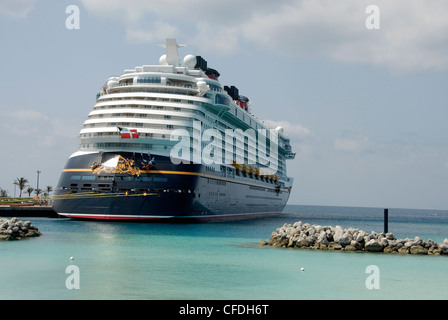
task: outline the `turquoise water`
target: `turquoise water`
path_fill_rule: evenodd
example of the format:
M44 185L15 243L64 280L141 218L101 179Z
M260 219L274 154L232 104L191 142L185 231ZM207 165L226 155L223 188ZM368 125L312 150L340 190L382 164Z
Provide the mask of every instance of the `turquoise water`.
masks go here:
M17 241L0 243L0 299L161 299L165 300L184 299L190 300L217 299L229 300L246 299L262 300L351 299L448 299L448 256L414 256L305 250L263 247L256 246L261 239L268 240L272 231L286 223L298 221L324 225L337 225L381 232L383 227L383 209L303 206L288 206L283 216L244 221L196 224L165 224L92 222L63 219L29 218L43 233L42 237ZM439 242L448 237L448 211L389 209L389 231L394 232L398 238L420 236L426 240L430 238ZM66 268L72 265L79 267L80 288L70 290L65 286L70 273L66 273ZM377 265L379 272L379 289L367 289L366 284L368 265Z

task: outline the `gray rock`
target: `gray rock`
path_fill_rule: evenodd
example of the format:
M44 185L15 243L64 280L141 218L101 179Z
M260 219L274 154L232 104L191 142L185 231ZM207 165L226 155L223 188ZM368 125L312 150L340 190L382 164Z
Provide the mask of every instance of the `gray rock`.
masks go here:
M288 226L285 231L285 232L287 236L291 236L296 233L297 229L292 227L293 226Z
M328 246L328 249L331 250L341 250L343 248L341 244L337 242L330 242Z
M393 233L386 233L386 239L391 240L395 240L395 237Z
M301 247L307 247L309 246L309 242L303 238L300 238L296 241L295 246L300 248Z
M302 222L300 221L298 221L294 223L293 226L295 228L300 228L302 224Z
M401 254L408 254L409 252L409 247L403 246L399 248L398 247L398 252Z
M350 244L344 247L345 252L346 251L357 251L358 249L353 245Z
M414 242L415 241L408 241L404 243L404 247L406 248L410 248L410 247L415 245Z
M429 251L425 248L421 246L417 245L415 246L410 247L409 252L412 254L427 254L428 252Z
M313 234L313 236L308 236L307 235L306 240L309 244L309 246L313 246L315 243L317 239L317 236L316 238Z
M440 255L442 251L442 249L437 246L431 246L428 250L428 255Z
M438 246L440 250L440 253L443 254L448 254L448 244L445 243L445 240L443 243Z
M383 251L385 253L397 253L398 251L398 247L394 247L388 246L384 248Z
M402 246L402 244L396 240L392 239L390 240L388 240L388 246L394 248L398 248L399 245Z
M365 250L368 252L380 252L383 250L383 246L378 239L370 239L365 245Z
M354 236L354 240L355 240L359 243L363 242L365 237L367 236L367 233L361 230L355 235L357 236Z
M341 226L336 226L333 236L334 242L340 242L340 240L344 235L344 231Z
M351 245L350 244L352 239L352 235L351 237L350 233L346 232L341 236L343 237L340 237L338 242L343 246Z
M419 237L417 235L414 239L413 244L414 242L414 246L418 246L422 245L423 240Z
M318 243L328 245L329 243L327 236L327 235L326 231L321 231L321 232L318 237L316 241Z
M381 244L382 247L387 247L389 244L389 240L388 242L387 238L382 238L378 239L380 244Z

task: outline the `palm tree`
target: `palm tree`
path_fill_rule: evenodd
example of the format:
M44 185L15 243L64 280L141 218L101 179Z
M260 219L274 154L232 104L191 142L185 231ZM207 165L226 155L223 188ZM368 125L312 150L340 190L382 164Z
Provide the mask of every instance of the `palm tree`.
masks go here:
M38 197L41 192L42 194L42 189L38 188L33 191L35 192L37 197Z
M53 191L52 186L46 186L46 191L47 195L48 195Z
M16 181L14 181L14 184L18 186L20 191L20 193L19 197L23 196L22 195L22 190L27 186L25 185L29 182L28 181L26 178L22 177L20 178L16 178Z
M29 197L31 197L31 194L34 190L34 188L30 186L28 186L26 190L27 194L28 192Z
M8 191L1 188L0 189L0 196L3 197L7 197L7 193Z

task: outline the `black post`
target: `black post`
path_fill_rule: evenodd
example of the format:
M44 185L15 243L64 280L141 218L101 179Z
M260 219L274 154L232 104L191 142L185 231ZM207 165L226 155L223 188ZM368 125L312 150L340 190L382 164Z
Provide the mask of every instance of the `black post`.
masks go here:
M384 209L384 233L388 233L388 209Z

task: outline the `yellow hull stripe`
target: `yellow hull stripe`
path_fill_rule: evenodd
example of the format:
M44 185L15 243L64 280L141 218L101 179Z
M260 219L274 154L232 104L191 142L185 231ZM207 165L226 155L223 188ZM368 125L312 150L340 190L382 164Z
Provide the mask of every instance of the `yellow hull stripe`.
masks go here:
M203 174L194 172L173 171L155 170L140 170L140 173L162 174L174 174L189 175L204 176ZM88 172L92 173L92 170L90 169L64 169L63 172Z
M196 176L213 179L225 181L242 184L259 187L262 187L274 190L277 188L244 181L228 178L221 177L195 172L176 171L154 170L140 170L140 173L159 174L185 175ZM63 172L87 172L92 173L92 169L64 169ZM287 189L281 189L281 191L290 191Z

